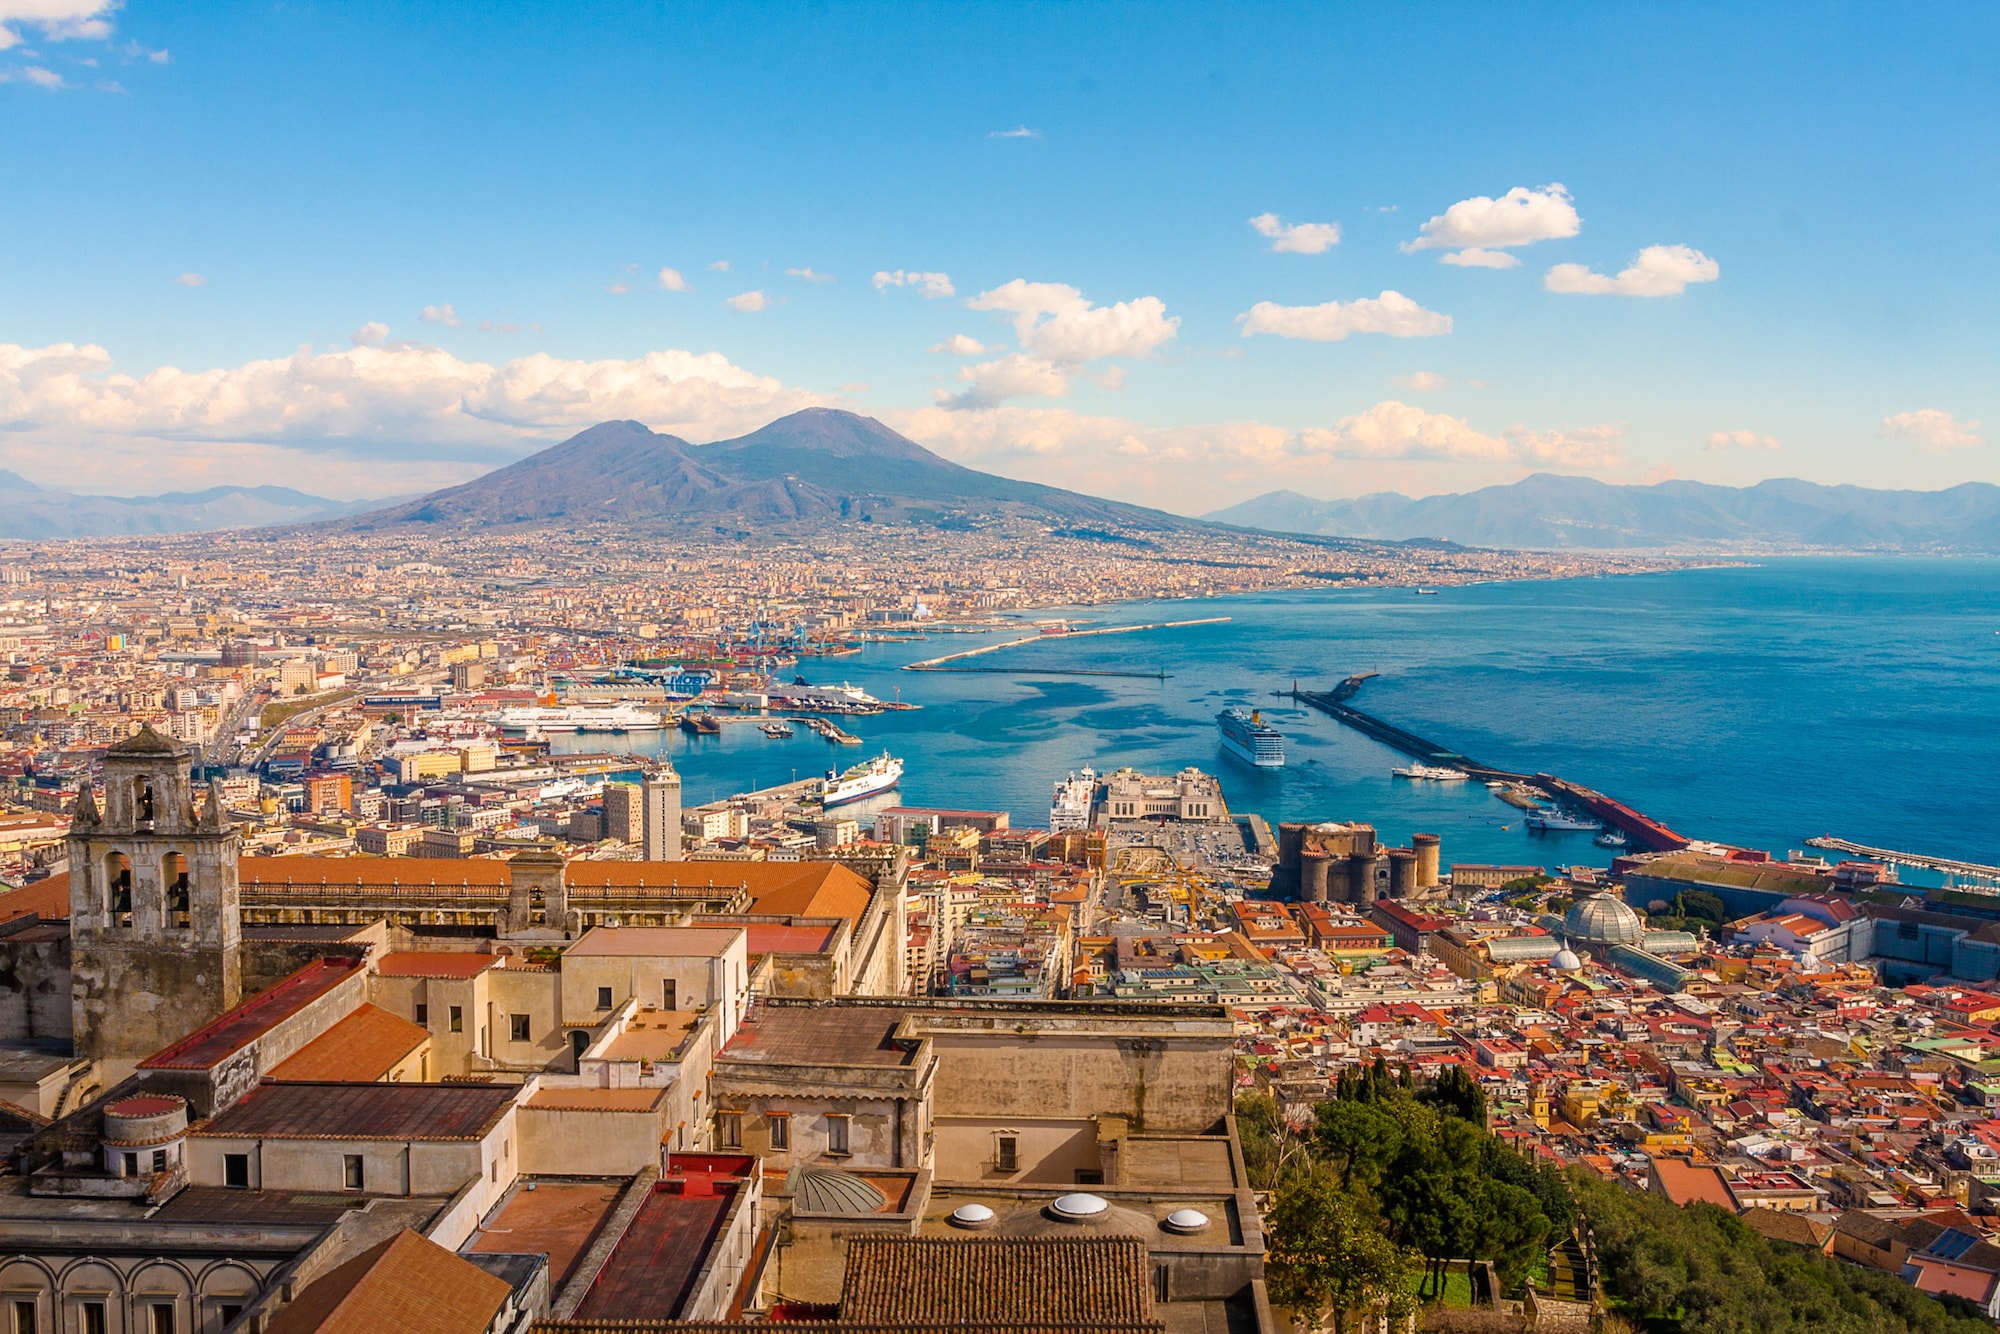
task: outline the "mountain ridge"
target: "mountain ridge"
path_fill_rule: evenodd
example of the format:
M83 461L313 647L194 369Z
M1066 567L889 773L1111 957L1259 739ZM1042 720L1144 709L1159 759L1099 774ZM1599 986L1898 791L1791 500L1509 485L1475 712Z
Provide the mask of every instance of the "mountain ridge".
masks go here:
M318 522L336 519L396 500L339 501L280 486L217 486L198 491L180 491L129 497L74 493L41 487L14 473L0 469L0 492L6 493L7 504L0 506L0 539L51 540L105 537L148 536Z
M1209 522L1297 535L1388 541L1436 538L1475 546L1530 550L1653 550L1716 554L1759 550L2000 553L2000 487L1972 481L1938 491L1884 490L1782 477L1736 488L1677 479L1645 485L1619 485L1592 479L1539 472L1517 482L1467 492L1417 498L1386 492L1327 502L1287 490L1273 491L1202 517Z

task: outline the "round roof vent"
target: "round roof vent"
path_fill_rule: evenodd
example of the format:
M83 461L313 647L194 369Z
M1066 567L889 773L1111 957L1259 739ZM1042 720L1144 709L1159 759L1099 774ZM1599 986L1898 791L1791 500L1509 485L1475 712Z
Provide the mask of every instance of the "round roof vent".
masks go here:
M887 1202L887 1196L874 1185L861 1177L831 1169L794 1169L787 1178L787 1188L793 1196L795 1212L859 1215L877 1213Z
M995 1211L989 1207L978 1203L967 1203L954 1210L949 1216L948 1221L954 1226L967 1229L976 1229L990 1227L995 1222L996 1216Z
M1082 1221L1099 1218L1109 1210L1108 1202L1101 1197L1093 1194L1079 1192L1064 1195L1055 1200L1050 1207L1057 1217L1071 1221Z
M1184 1234L1194 1234L1205 1230L1211 1224L1208 1216L1197 1210L1186 1208L1171 1213L1163 1221L1163 1225L1168 1231Z

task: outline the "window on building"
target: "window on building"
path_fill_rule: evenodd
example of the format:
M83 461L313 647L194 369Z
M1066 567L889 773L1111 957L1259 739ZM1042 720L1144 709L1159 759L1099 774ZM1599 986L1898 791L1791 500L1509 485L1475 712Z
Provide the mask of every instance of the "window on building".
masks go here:
M138 1161L138 1156L136 1152L127 1152L122 1155L123 1163L123 1173L127 1176L136 1176L139 1170Z
M996 1168L1002 1172L1014 1172L1019 1170L1018 1137L1004 1134L997 1139Z
M86 1301L81 1306L83 1334L107 1334L107 1304L101 1301Z
M421 1026L428 1026L428 1004L419 1003L414 1006L414 1022Z
M463 1011L461 1006L454 1005L449 1007L448 1016L448 1023L449 1031L456 1033L464 1032Z
M176 1326L174 1305L167 1303L153 1303L150 1308L150 1334L175 1334Z
M224 1154L225 1187L237 1189L249 1189L249 1158L247 1154Z
M769 1126L770 1148L775 1151L789 1150L790 1116L785 1114L772 1114L769 1118Z
M842 1114L829 1114L827 1118L828 1152L834 1154L849 1154L849 1116Z
M663 994L663 1009L670 1011L677 1010L677 988L675 980L667 979L662 982Z
M217 1308L221 1324L225 1327L239 1317L243 1309L240 1304L228 1303L221 1303Z
M13 1317L13 1334L38 1334L37 1315L37 1304L33 1299L17 1300L12 1303Z
M1103 1185L1103 1174L1101 1170L1081 1169L1075 1169L1075 1185Z
M742 1140L741 1133L742 1115L738 1112L718 1112L717 1117L718 1137L721 1146L725 1148L740 1148Z
M523 1014L514 1014L509 1016L510 1022L510 1039L515 1042L530 1042L530 1016Z
M608 1010L612 1008L613 1002L613 991L611 987L603 986L597 988L597 1010Z
M166 1171L168 1167L168 1152L164 1149L153 1150L151 1156L151 1171L156 1174Z
M363 1155L355 1154L344 1155L343 1174L343 1184L346 1189L357 1191L365 1189L365 1168Z

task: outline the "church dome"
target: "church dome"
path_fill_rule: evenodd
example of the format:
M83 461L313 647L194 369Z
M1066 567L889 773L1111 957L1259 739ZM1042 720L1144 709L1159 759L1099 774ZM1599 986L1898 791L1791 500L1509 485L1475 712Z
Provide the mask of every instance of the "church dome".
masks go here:
M1551 961L1551 967L1558 971L1569 972L1581 969L1582 961L1578 954L1569 949L1562 949L1555 954Z
M1569 908L1563 919L1563 931L1572 944L1641 946L1644 935L1643 920L1636 911L1610 893L1598 892L1584 894Z

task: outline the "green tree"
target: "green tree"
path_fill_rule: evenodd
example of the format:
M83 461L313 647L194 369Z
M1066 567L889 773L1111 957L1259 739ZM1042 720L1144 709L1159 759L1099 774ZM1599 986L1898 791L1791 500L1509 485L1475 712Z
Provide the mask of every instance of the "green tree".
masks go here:
M1372 1186L1402 1148L1405 1130L1396 1116L1379 1104L1345 1100L1332 1100L1319 1104L1314 1134L1315 1144L1323 1157L1338 1162L1343 1185L1358 1182Z
M1403 1314L1403 1282L1412 1258L1382 1231L1363 1197L1342 1188L1328 1172L1313 1172L1299 1175L1278 1188L1266 1220L1266 1265L1271 1297L1277 1304L1305 1318L1311 1328L1318 1329L1330 1313L1336 1333L1343 1330L1347 1313L1389 1305L1391 1316Z

